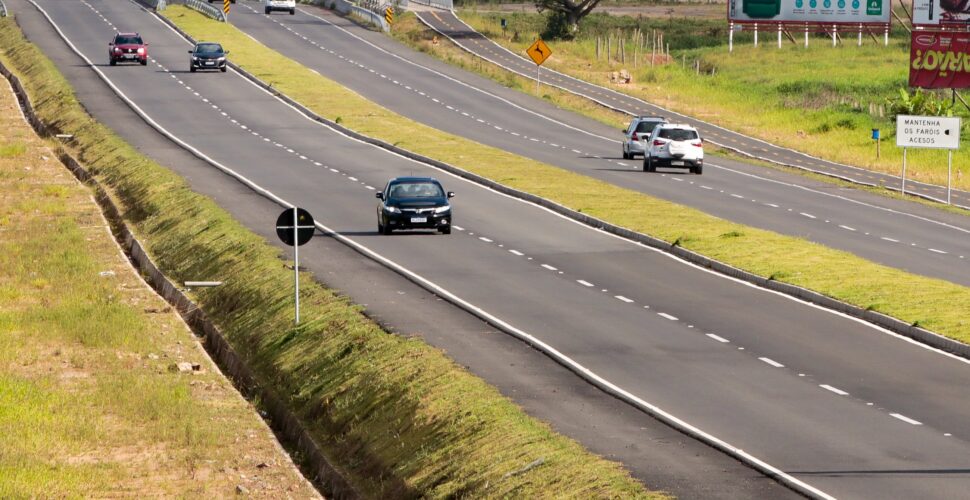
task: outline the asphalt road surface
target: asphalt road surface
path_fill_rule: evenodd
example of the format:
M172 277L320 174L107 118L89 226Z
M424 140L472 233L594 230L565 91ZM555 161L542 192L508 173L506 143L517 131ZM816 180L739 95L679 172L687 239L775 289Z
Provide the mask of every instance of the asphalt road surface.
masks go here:
M260 42L349 87L373 101L421 123L495 147L637 191L696 208L725 219L789 235L801 237L893 267L970 286L970 218L937 210L917 203L890 199L858 190L838 187L796 175L726 159L709 159L703 177L674 170L652 175L639 170L641 161L620 159L620 132L443 63L408 48L382 34L366 30L323 9L301 5L296 15L263 15L256 3L238 2L234 10L233 24Z
M188 74L187 43L149 14L129 2L44 0L38 2L73 45L98 66L92 70L53 53L66 73L98 70L154 121L209 158L292 203L305 207L324 225L546 343L628 393L761 460L809 488L842 498L949 498L962 496L970 485L970 391L968 362L910 342L867 324L696 268L656 251L608 235L422 165L350 139L309 120L234 73ZM373 192L389 178L406 172L439 177L455 197L456 231L450 237L425 233L377 235ZM114 30L138 30L152 45L150 66L106 66L106 44ZM251 210L254 197L232 182L213 191L244 214ZM491 342L494 349L518 349L492 332L481 334L490 340L456 338L466 330L435 332L466 348ZM321 247L334 244L331 238L316 238L305 255L312 265L327 266ZM466 351L452 356L485 357L492 370L508 369L496 353ZM56 42L37 23L24 28L46 46ZM615 436L608 442L650 447L638 435ZM189 177L205 184L219 182L202 170ZM16 14L28 9L22 0L9 2ZM572 400L561 411L579 411ZM270 227L278 209L264 219ZM736 482L756 489L754 480ZM420 321L404 314L403 323ZM372 276L384 275L370 264ZM616 457L635 455L629 448ZM179 155L159 147L159 154Z

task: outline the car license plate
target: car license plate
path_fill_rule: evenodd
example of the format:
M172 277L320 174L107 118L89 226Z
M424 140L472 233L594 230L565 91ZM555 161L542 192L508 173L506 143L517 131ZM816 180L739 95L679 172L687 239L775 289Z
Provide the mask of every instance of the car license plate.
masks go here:
M206 65L214 65L214 62L210 61L206 61L205 64Z
M128 53L130 54L124 54L123 57L127 59L132 59L136 58L136 54L132 54Z
M686 162L682 161L671 161L671 165L674 166L684 166Z
M411 217L410 220L411 223L425 223L427 222L427 218L425 217Z

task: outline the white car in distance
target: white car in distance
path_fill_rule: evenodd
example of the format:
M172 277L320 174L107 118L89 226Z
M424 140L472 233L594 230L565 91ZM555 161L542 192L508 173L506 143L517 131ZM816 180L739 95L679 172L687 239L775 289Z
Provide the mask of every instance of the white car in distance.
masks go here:
M703 163L704 157L703 142L697 130L690 125L665 123L659 125L653 130L649 147L645 154L643 166L643 172L655 172L658 167L671 168L686 168L692 173L699 175L703 173Z

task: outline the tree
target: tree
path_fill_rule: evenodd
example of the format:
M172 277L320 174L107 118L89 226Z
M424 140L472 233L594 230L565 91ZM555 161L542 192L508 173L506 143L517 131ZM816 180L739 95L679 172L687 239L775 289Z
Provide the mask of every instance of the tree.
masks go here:
M546 30L552 37L569 36L573 36L578 29L578 22L587 15L599 4L601 0L535 0L535 4L539 13L548 10L553 13Z

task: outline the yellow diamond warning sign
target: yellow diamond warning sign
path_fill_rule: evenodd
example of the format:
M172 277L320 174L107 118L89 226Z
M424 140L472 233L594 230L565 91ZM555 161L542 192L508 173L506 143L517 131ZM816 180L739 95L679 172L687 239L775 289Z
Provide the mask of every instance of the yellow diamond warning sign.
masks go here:
M532 60L538 65L542 65L545 60L550 56L552 52L542 39L537 39L526 51Z

